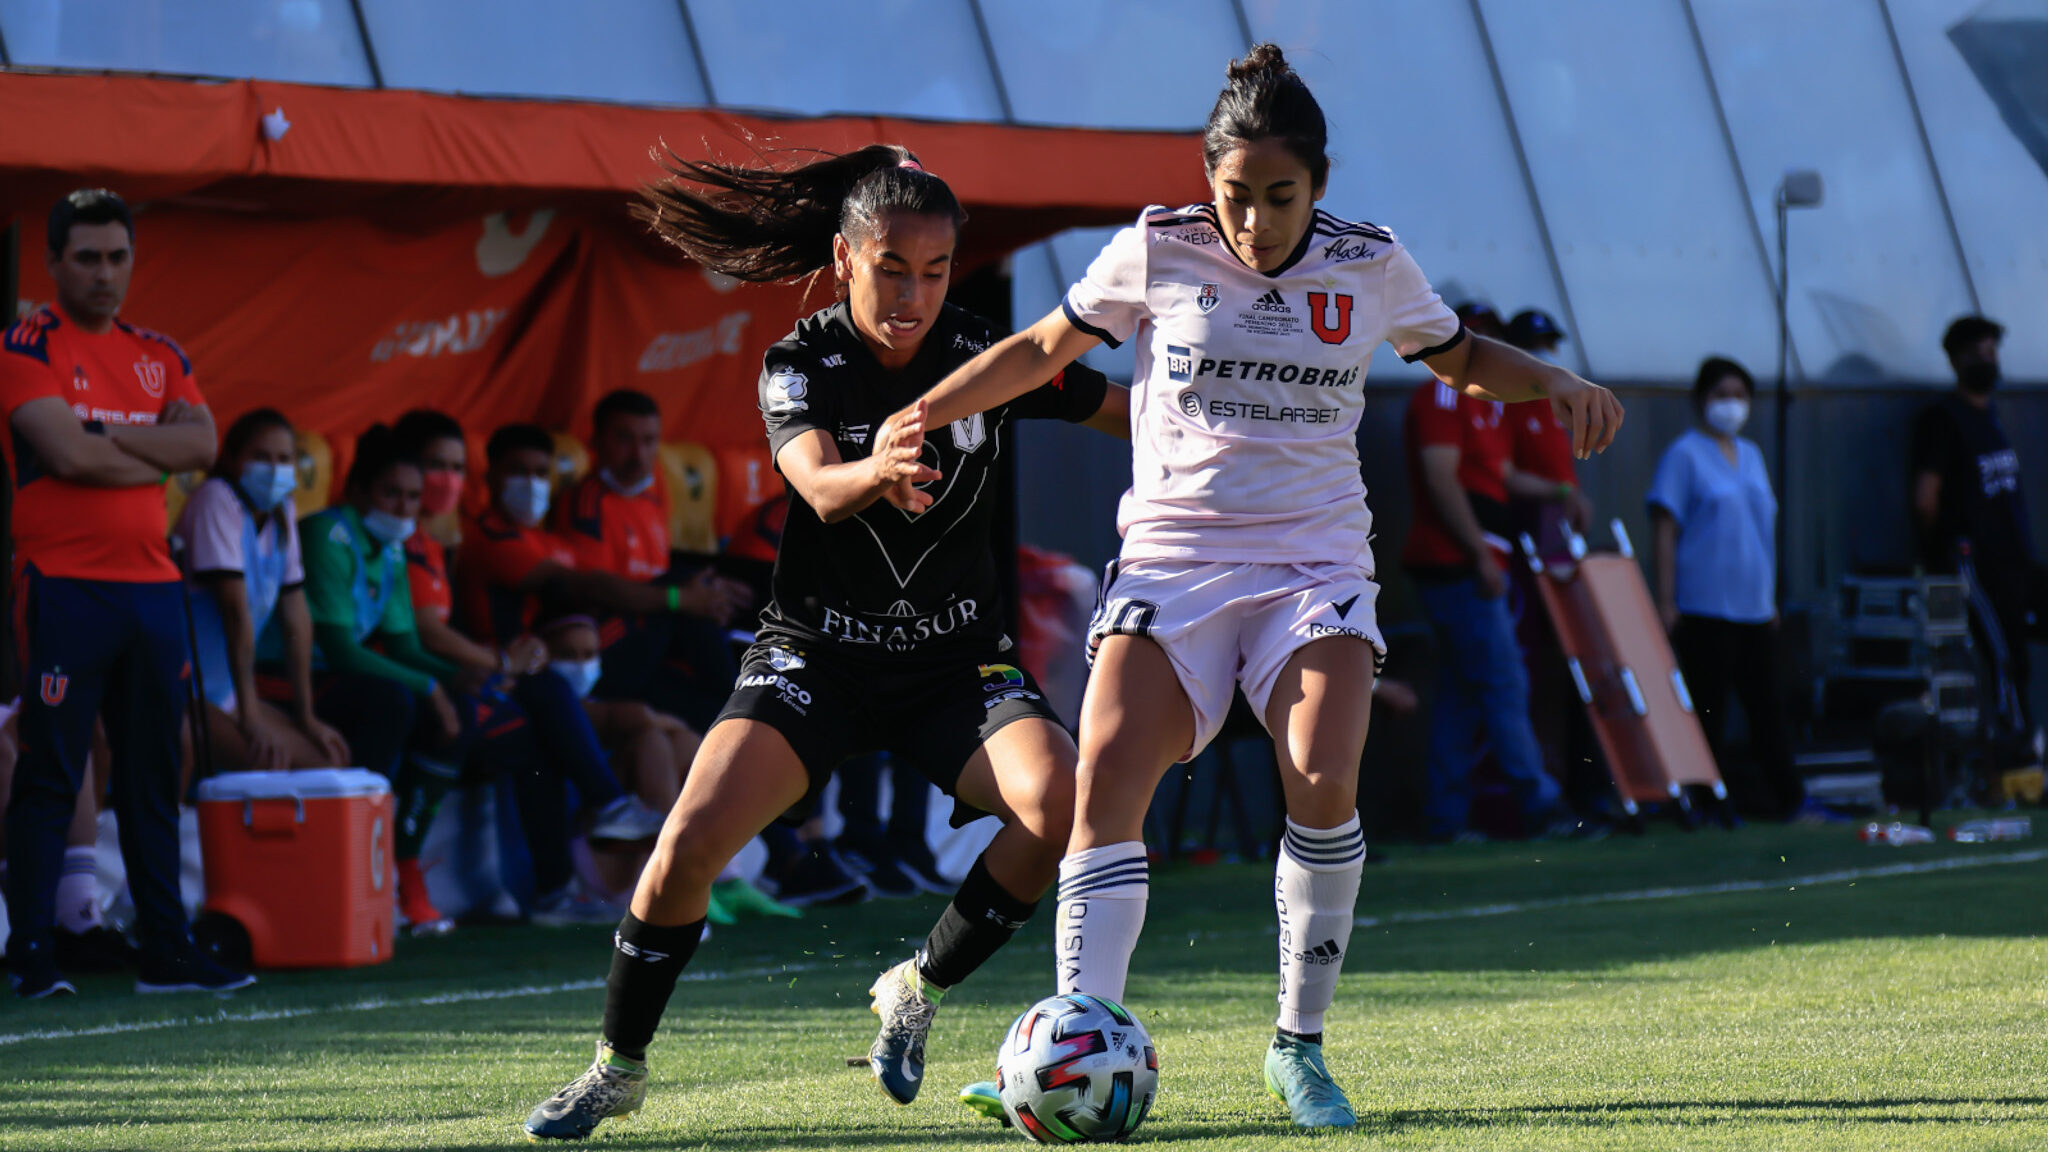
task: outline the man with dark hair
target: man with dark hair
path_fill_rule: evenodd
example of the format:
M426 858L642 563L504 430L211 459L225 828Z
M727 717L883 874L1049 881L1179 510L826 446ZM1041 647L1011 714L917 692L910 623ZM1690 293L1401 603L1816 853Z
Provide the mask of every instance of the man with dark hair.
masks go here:
M653 399L635 390L616 390L602 397L593 411L593 472L568 491L555 517L555 530L574 557L574 569L583 574L604 574L640 584L660 602L654 609L617 601L595 605L611 615L601 621L605 674L595 693L599 699L636 699L705 728L721 706L736 674L722 631L750 597L745 586L701 566L686 575L671 556L668 531L669 495L657 472L663 420Z
M133 265L132 217L118 196L96 188L72 193L51 211L46 262L57 299L9 327L0 343L0 402L12 433L4 442L14 488L15 590L22 678L21 750L8 813L8 906L13 929L7 950L17 995L32 999L73 992L54 959L54 904L67 832L95 722L103 707L119 779L114 795L142 950L138 991L231 990L254 982L204 959L192 942L178 887L179 738L189 654L181 582L168 550L163 483L169 473L208 468L216 452L215 426L181 350L170 339L119 320Z
M1961 573L1971 585L1973 631L1997 679L1995 703L2011 744L2033 743L2030 753L2041 755L2040 740L2028 725L2026 706L2030 669L2029 640L2042 638L2044 574L2033 549L2018 456L2000 424L1993 395L2000 378L1999 347L2005 329L1982 315L1966 315L1952 322L1942 341L1958 387L1923 410L1915 424L1912 447L1913 510L1919 534L1921 563L1932 573Z

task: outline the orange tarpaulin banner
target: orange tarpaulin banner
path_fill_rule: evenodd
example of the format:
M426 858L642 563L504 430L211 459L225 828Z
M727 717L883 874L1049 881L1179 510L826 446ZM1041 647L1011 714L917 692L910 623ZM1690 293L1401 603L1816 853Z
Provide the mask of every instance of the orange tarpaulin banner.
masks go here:
M686 155L744 159L781 147L847 149L880 140L907 145L952 186L971 214L960 255L969 268L1066 227L1131 221L1144 203L1200 200L1206 193L1194 135L935 123L873 117L782 120L714 111L460 97L245 81L224 83L0 72L0 214L22 224L20 295L27 306L51 299L40 241L49 204L72 187L107 184L139 205L136 274L123 316L180 341L221 424L257 406L277 407L296 422L340 441L418 405L447 410L475 433L524 419L586 435L590 403L611 388L638 387L662 402L668 440L693 440L746 467L748 484L720 487L720 504L773 486L758 472L763 436L753 392L761 354L806 312L831 302L831 287L733 285L653 243L623 210L641 183L660 174L648 151L659 140Z
M761 440L753 390L762 352L791 328L804 309L800 287L738 285L685 262L652 258L626 229L549 210L488 214L419 233L400 233L345 216L312 222L169 207L143 213L138 220L136 271L124 316L176 338L193 361L199 384L222 424L255 407L279 407L293 422L343 440L416 406L438 407L483 434L504 423L530 421L587 435L588 408L605 391L629 386L652 394L664 404L667 438L721 445ZM49 300L51 287L39 261L23 261L23 306ZM829 288L813 290L811 307L830 303Z

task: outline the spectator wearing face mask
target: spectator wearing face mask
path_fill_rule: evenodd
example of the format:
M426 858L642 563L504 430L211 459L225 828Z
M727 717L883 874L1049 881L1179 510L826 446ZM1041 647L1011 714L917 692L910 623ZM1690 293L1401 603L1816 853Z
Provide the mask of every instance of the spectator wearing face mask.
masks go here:
M1680 435L1664 453L1647 499L1654 528L1658 605L1704 730L1739 809L1765 819L1829 820L1827 810L1808 800L1791 758L1777 675L1774 526L1778 508L1762 453L1754 442L1739 435L1748 417L1756 386L1748 371L1732 360L1714 356L1701 363L1692 396L1701 425ZM1729 702L1738 697L1749 720L1753 752L1763 771L1759 782L1732 772L1723 738Z
M1912 446L1914 511L1923 565L1932 573L1965 573L1972 586L1972 631L1998 679L1996 705L2010 737L2035 746L2025 750L2040 755L2025 714L2030 666L2028 640L2048 640L2048 578L2034 553L2021 476L2021 460L2002 427L1993 397L2001 375L1999 351L2004 329L1994 321L1973 314L1953 321L1942 342L1957 380L1957 388L1923 410L1915 425Z
M675 803L702 737L680 719L636 703L590 701L587 705L613 757L614 766L645 802L663 811ZM570 682L585 698L603 674L598 624L590 616L572 615L545 622L536 629L548 647L549 668ZM729 865L713 886L707 920L725 926L742 918L802 916L800 910L762 893ZM639 877L637 866L618 886L627 888Z
M182 511L174 536L183 546L200 672L206 698L205 721L222 762L264 771L362 763L392 776L404 741L391 736L393 715L410 704L382 681L364 680L325 694L325 705L352 740L318 717L323 701L312 674L313 622L307 606L303 563L291 496L296 486L296 449L292 424L274 409L257 409L238 418L227 432L210 478L196 489ZM258 683L258 654L267 660L272 703ZM362 761L351 758L359 739Z

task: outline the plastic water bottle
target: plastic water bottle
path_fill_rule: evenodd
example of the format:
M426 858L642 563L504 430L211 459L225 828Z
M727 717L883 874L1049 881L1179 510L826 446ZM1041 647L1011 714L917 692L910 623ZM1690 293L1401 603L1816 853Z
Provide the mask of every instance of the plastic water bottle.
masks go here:
M1955 826L1950 831L1950 839L1960 843L1981 843L2023 839L2031 836L2031 818L2022 816L1971 820Z
M1911 825L1896 821L1888 824L1873 822L1863 825L1858 831L1858 839L1867 844L1886 844L1894 846L1902 846L1914 844L1932 844L1936 838L1931 829L1920 825Z

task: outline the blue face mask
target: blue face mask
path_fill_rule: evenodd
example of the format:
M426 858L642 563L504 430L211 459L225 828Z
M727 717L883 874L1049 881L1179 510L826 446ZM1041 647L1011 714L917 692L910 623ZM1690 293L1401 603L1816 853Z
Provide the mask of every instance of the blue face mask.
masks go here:
M288 465L265 461L252 461L244 467L239 483L240 489L259 513L269 513L282 504L296 489L295 469Z
M539 524L546 514L550 503L550 487L547 478L531 476L513 476L504 481L500 495L507 513L515 522L524 527L531 527Z
M401 545L414 533L415 523L414 519L398 517L378 509L374 509L362 514L361 518L365 531L379 542L387 546Z
M601 658L593 657L585 661L551 660L548 667L566 680L579 698L588 698L601 677Z

